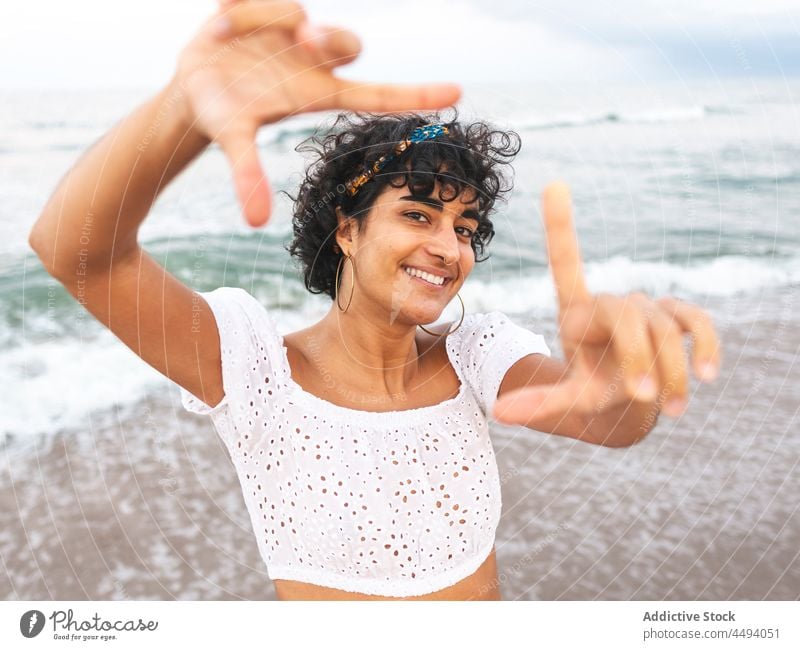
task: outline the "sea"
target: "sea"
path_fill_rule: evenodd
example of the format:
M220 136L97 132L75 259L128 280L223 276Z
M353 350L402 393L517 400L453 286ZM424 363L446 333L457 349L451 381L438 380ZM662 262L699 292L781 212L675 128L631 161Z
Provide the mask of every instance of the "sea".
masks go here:
M468 312L503 311L517 322L544 335L555 354L559 354L555 296L543 238L540 195L548 181L563 180L570 184L587 283L592 292L667 294L698 305L710 312L722 342L722 375L710 386L692 379L689 409L678 420L662 417L647 438L631 448L609 449L517 427L492 426L503 487L503 513L496 544L503 599L795 599L800 597L800 516L797 509L800 450L798 434L800 315L800 79L747 79L573 85L468 84L458 108L462 120L483 120L520 135L523 148L513 164L514 191L494 216L496 236L460 293ZM260 561L236 477L209 420L182 412L177 387L143 362L87 313L44 269L26 241L31 227L60 179L86 149L156 89L82 90L0 91L0 589L5 599L272 599L275 594ZM327 313L329 299L308 293L285 247L291 239L291 202L280 190L295 193L309 159L294 149L305 139L330 127L334 114L313 112L263 127L258 135L260 155L276 195L272 217L263 229L250 228L241 216L222 151L213 145L163 191L139 233L143 247L184 283L201 292L221 286L244 287L272 312L284 334L308 326ZM442 321L459 317L458 301L447 306Z

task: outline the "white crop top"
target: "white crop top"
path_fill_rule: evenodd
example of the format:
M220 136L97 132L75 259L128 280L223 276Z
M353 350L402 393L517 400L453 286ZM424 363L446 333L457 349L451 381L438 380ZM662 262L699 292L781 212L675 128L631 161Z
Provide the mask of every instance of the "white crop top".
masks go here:
M457 396L435 405L407 410L376 412L338 406L303 390L292 378L286 350L271 315L244 289L224 287L201 294L212 309L220 332L224 398L213 409L181 387L181 401L187 411L210 416L235 465L260 552L271 579L289 579L365 594L401 597L427 594L454 584L475 572L491 552L501 512L500 483L487 420L505 373L515 361L531 353L551 354L542 336L514 324L501 311L467 315L460 327L446 338L447 354L462 386Z

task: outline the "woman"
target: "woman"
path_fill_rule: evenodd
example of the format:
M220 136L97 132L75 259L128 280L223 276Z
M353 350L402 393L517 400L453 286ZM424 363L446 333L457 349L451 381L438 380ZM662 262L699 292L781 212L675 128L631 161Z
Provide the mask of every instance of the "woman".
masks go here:
M499 168L518 151L512 135L414 113L339 117L334 134L324 139L296 199L291 253L301 261L307 289L332 297L331 311L317 324L283 337L264 308L244 290L225 287L199 295L177 281L140 248L136 234L157 194L213 140L223 148L233 168L237 194L250 224L263 225L270 214L270 192L253 144L257 127L299 112L335 109L378 112L439 109L458 101L458 88L446 84L402 87L344 81L333 76L334 68L357 57L359 43L351 32L309 26L299 5L286 2L235 3L209 21L182 52L173 81L92 147L62 181L30 233L30 242L48 270L94 315L149 364L179 385L186 409L211 416L235 464L259 547L280 599L500 599L493 540L500 512L500 487L487 418L606 446L627 446L643 438L661 410L676 416L685 405L688 381L681 334L692 333L694 372L710 380L719 364L718 340L706 313L670 298L655 302L644 296L591 296L585 288L566 189L558 184L546 190L544 211L550 261L559 298L559 321L566 362L551 359L543 338L511 323L501 312L465 315L447 326L427 330L464 283L494 231L488 216L505 187Z

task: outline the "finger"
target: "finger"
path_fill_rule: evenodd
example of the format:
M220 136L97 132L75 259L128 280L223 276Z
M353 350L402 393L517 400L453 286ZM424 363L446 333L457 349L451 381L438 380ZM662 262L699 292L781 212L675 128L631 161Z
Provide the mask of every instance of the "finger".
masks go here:
M651 342L646 313L636 299L629 296L623 298L605 294L598 298L598 317L605 328L611 335L611 342L616 362L618 363L627 396L638 401L653 401L657 397L659 385L658 371Z
M263 226L269 219L271 208L271 190L260 162L255 141L255 132L249 133L224 134L217 139L227 158L233 170L235 189L242 209L249 224L254 227Z
M564 312L560 314L559 331L562 342L567 347L572 349L582 345L601 345L607 343L611 340L611 333L605 323L598 315L598 310L605 294L601 294L584 303L573 303Z
M688 400L688 379L686 357L684 349L682 332L678 325L670 318L664 310L659 308L654 312L649 324L650 335L656 358L660 380L660 386L658 402L663 405L663 410L668 416L677 417L682 414L686 407Z
M231 38L237 36L244 36L262 29L283 29L293 31L308 19L304 10L299 3L288 0L271 0L267 2L232 2L224 9L224 13L213 22L212 30L218 38Z
M327 107L348 110L358 110L375 112L436 109L451 106L459 100L461 93L459 85L449 83L416 85L402 85L358 82L336 78L336 92L328 99L330 103Z
M678 322L684 332L690 333L693 341L692 358L694 371L698 378L706 382L711 382L717 377L720 365L721 347L711 316L705 311L694 305L688 304L669 296L657 300L658 304L673 318Z
M296 32L296 41L307 49L321 67L332 68L350 63L358 57L362 48L360 39L352 32L346 29L328 26L319 26L304 22L298 28Z
M492 415L495 420L503 424L529 426L548 426L557 425L562 419L571 415L592 412L598 397L590 394L591 386L584 376L576 374L559 383L520 389L504 395L495 402Z
M570 196L567 184L559 182L548 185L543 192L543 215L549 263L556 289L560 312L565 311L568 306L575 302L586 302L591 298L585 283L578 243L573 221Z

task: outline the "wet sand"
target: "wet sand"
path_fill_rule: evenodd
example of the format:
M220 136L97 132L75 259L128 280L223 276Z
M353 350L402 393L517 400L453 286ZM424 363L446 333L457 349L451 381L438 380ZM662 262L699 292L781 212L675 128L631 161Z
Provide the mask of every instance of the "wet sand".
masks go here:
M664 417L644 441L627 449L609 449L518 428L495 427L492 432L503 484L503 514L496 545L503 599L566 600L794 600L800 597L800 520L796 487L800 482L800 438L797 434L800 374L795 367L800 347L796 294L786 289L781 294L721 303L713 310L726 355L720 379L711 387L692 380L693 394L687 414L677 421ZM35 440L7 442L0 451L0 596L7 600L50 599L275 599L275 593L256 548L234 469L209 420L182 412L176 388L152 394L132 408L94 415L82 431L67 431ZM554 341L552 329L544 329L548 342Z

